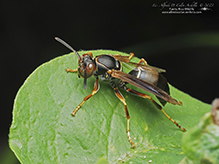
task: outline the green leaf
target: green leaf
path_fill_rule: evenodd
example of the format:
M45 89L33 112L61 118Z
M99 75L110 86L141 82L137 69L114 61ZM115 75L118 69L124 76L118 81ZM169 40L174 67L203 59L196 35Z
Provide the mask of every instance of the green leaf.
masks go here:
M182 147L183 151L188 158L187 161L189 161L189 159L194 163L210 163L214 164L219 163L219 126L214 123L212 118L212 114L213 113L209 112L203 116L198 124L192 128L186 133L183 135L182 142Z
M10 129L9 142L11 148L19 159L21 163L62 163L66 164L71 163L120 163L124 162L143 163L177 163L185 157L181 149L181 139L183 132L170 121L165 116L160 110L156 109L150 101L130 94L122 90L121 91L126 100L130 116L130 134L137 148L132 149L127 137L126 130L126 119L123 105L115 95L113 90L108 83L100 81L100 89L97 94L87 101L77 113L75 117L71 116L71 113L83 99L86 96L92 92L95 80L95 78L88 78L86 91L83 86L83 78L78 79L78 75L73 73L66 73L65 68L77 68L78 61L76 55L72 53L67 55L56 58L38 67L27 79L18 92L14 102L13 121ZM209 104L205 104L170 86L170 90L171 96L183 102L183 106L177 106L168 103L163 109L182 126L188 129L195 125L198 121L210 108ZM129 55L121 52L104 50L92 51L94 56L102 54L114 54ZM134 58L133 61L136 62L140 59ZM85 53L85 51L80 51L79 54ZM125 71L128 71L125 65ZM155 96L152 97L157 100Z

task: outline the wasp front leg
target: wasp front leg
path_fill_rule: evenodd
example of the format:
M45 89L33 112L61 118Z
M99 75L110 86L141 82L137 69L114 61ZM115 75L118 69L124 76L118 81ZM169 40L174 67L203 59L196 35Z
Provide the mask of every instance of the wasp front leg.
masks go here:
M110 84L114 89L116 95L123 104L124 105L127 121L127 136L132 148L135 148L135 146L131 138L130 132L130 128L129 124L130 116L128 111L126 102L124 98L121 93L120 93L118 89L113 81L111 81Z
M96 77L95 85L93 90L92 93L85 97L82 102L78 105L72 113L72 114L70 115L75 116L76 113L85 102L86 101L90 98L95 94L96 94L99 89L98 77Z
M71 114L72 116L76 116L75 115L80 108L84 103L86 101L96 93L99 89L98 78L96 78L95 86L94 89L91 94L90 94L83 99L83 100L75 109ZM68 69L67 67L66 72L69 73L67 72L75 73L79 70L77 69Z
M66 72L69 73L67 72L75 73L79 70L77 69L68 69L67 67Z

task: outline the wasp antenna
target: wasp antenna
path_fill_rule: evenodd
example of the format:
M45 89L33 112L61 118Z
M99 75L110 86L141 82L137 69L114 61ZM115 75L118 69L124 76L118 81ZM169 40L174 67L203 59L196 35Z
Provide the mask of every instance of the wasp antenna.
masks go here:
M61 39L57 37L55 37L56 40L65 46L76 54L79 60L81 59L79 54L76 52L78 51L76 51L67 43Z

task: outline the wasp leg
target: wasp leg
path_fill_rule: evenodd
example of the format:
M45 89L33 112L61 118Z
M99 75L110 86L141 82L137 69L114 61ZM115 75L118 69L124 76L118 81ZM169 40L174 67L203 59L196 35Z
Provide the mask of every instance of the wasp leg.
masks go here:
M143 58L142 57L136 67L138 67L140 65L145 64L143 65L147 66L147 63L145 59ZM129 60L131 60L134 55L134 53L130 53Z
M135 148L135 146L131 138L129 124L130 117L129 114L127 107L126 101L125 100L121 93L120 93L118 89L113 81L111 81L110 84L114 89L116 95L119 99L124 105L126 115L127 121L127 136L132 148Z
M71 114L73 116L75 116L76 113L84 103L86 101L90 98L95 94L96 94L99 89L98 77L96 77L95 85L93 90L92 93L85 97L83 100L75 109Z
M134 53L130 53L129 60L131 60L134 55Z
M148 95L137 91L129 88L125 85L124 84L120 84L121 87L123 87L123 89L132 94L139 96L143 98L146 98L150 100L158 109L162 111L167 118L171 121L178 127L184 131L186 131L186 129L181 126L167 114L161 106L151 98L152 97Z
M137 65L138 66L142 64L145 64L143 65L147 66L147 63L145 59L143 58L141 58L141 59Z
M66 72L70 72L74 73L78 71L78 69L68 69L67 67Z

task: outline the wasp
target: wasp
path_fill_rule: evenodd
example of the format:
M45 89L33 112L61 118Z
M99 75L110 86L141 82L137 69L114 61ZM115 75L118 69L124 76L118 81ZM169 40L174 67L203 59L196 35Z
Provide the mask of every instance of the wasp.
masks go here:
M169 86L165 77L161 73L166 71L157 67L149 66L146 61L143 57L138 63L134 63L130 61L135 54L131 52L129 56L122 56L118 54L114 55L108 54L99 55L94 58L91 52L86 53L81 56L71 46L61 39L57 37L54 38L62 44L75 53L78 59L78 69L66 69L66 72L78 73L78 77L84 78L84 87L86 90L86 83L87 79L93 75L96 79L94 87L92 93L85 97L81 103L77 106L71 114L73 116L75 116L77 112L85 102L98 92L99 88L99 78L104 81L108 81L110 85L114 90L115 93L119 100L123 103L127 120L127 136L132 148L136 147L132 140L130 132L130 117L125 99L118 89L118 87L122 88L129 93L139 96L143 98L148 99L160 110L163 112L166 117L170 120L178 127L184 131L186 131L186 129L182 127L165 112L161 105L152 99L152 97L146 94L132 89L127 86L127 84L130 84L151 93L155 95L163 106L168 102L175 105L182 105L182 102L178 101L170 96ZM134 66L134 69L127 73L123 72L122 66L122 62L127 63Z

